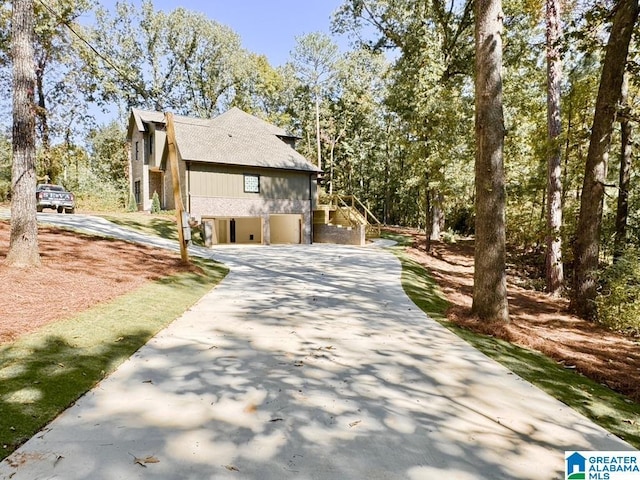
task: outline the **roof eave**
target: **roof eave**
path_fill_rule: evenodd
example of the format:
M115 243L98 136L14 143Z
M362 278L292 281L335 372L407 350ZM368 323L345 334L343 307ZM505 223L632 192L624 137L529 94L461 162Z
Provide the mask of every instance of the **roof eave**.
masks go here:
M317 174L322 173L322 170L311 164L309 168L283 167L279 166L259 165L249 165L231 162L224 162L212 160L185 158L180 158L183 161L191 163L209 164L242 168L253 168L269 170L274 170L298 172L313 174Z

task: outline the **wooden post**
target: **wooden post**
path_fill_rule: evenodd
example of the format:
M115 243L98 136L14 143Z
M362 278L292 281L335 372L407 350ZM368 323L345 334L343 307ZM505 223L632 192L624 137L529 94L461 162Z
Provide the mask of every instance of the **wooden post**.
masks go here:
M168 112L165 115L167 135L168 153L168 158L171 170L174 201L177 219L178 235L180 248L181 258L184 263L189 263L188 253L184 235L183 214L184 208L181 195L177 154L175 143L175 133L172 113Z

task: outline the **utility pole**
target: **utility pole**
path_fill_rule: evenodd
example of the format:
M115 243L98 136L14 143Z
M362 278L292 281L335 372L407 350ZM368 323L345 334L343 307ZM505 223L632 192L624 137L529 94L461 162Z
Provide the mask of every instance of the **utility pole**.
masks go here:
M170 165L171 171L174 201L177 219L178 233L182 263L189 263L188 251L185 239L184 226L185 219L183 214L184 210L180 188L178 160L175 142L175 132L172 113L168 112L165 115L166 128L167 132L168 158Z

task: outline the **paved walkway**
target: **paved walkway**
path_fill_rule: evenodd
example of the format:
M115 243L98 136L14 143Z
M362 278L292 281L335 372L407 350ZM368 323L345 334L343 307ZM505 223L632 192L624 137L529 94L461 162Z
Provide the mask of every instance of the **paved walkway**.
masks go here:
M632 448L478 352L417 310L400 287L400 265L392 254L382 249L315 245L310 246L228 247L214 250L212 255L232 268L226 279L42 432L0 464L0 478L16 480L55 479L136 480L279 479L447 479L564 479L564 450L627 450Z

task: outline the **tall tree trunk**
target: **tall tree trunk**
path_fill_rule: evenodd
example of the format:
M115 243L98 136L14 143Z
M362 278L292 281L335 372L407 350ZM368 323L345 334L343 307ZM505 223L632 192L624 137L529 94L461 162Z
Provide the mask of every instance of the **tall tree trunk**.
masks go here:
M338 143L346 131L342 130L336 137L331 139L330 144L330 163L329 186L329 195L333 195L334 177L334 167L335 157L334 159L335 152L335 148Z
M390 165L391 161L388 149L387 150L387 154L385 160L385 166L384 189L383 219L383 225L388 225L390 216L391 195L390 186Z
M318 164L318 168L322 169L321 160L321 148L320 125L320 104L319 93L320 92L316 91L315 106L315 116L316 138L317 158ZM318 87L315 88L318 89Z
M385 146L385 165L384 188L383 222L384 225L389 225L391 202L391 178L390 180L391 172L391 126L389 121L387 119Z
M564 205L566 199L568 188L568 174L569 170L568 165L571 148L571 137L573 133L573 125L572 121L573 109L573 102L570 96L569 98L567 117L568 119L567 124L567 128L565 145L564 150L565 148L564 168L562 176L562 183L563 187L562 192L561 204Z
M329 183L329 195L333 194L334 172L334 157L335 143L333 142L331 143L330 154L330 158L329 163L330 161Z
M425 251L430 253L431 247L431 233L430 229L432 225L430 221L431 201L431 193L428 187L429 186L425 186L425 242ZM428 172L425 176L425 184L428 185Z
M5 263L17 267L40 266L38 239L35 190L36 184L35 153L35 109L34 100L35 72L33 42L34 16L33 0L13 0L12 27L13 93L13 153L12 178L11 223L10 244Z
M560 97L562 70L560 54L560 40L562 35L559 0L546 0L547 84L547 109L548 137L550 149L548 159L547 198L546 279L547 291L553 295L558 295L561 291L564 280L562 257L562 244L560 231L562 224L562 193L561 170L561 146L559 139L561 132Z
M440 241L441 234L445 221L445 215L442 207L444 199L442 192L431 190L430 213L430 239L433 241Z
M617 106L621 93L621 88L630 41L634 25L638 15L638 0L618 0L603 65L585 170L574 254L575 260L574 285L570 309L585 319L594 319L598 316L595 302L597 289L600 236L603 208L604 189L607 173L608 155Z
M626 245L626 236L629 204L628 201L630 184L632 160L632 130L629 118L628 91L629 83L629 73L624 73L621 95L621 105L623 110L620 117L621 131L621 140L619 182L619 190L617 204L615 231L614 260L617 260L621 255Z
M509 322L506 281L505 188L503 150L505 132L502 101L502 35L503 17L501 0L477 0L475 4L475 42L476 54L475 103L476 115L475 124L476 146L475 171L476 199L476 223L474 284L472 312L482 320Z
M54 180L57 172L55 172L52 163L51 154L50 131L48 120L48 114L46 104L46 96L44 88L44 73L46 66L46 62L45 58L41 58L37 63L36 76L36 84L37 102L36 117L39 128L40 139L42 144L43 158L42 164L47 183Z

